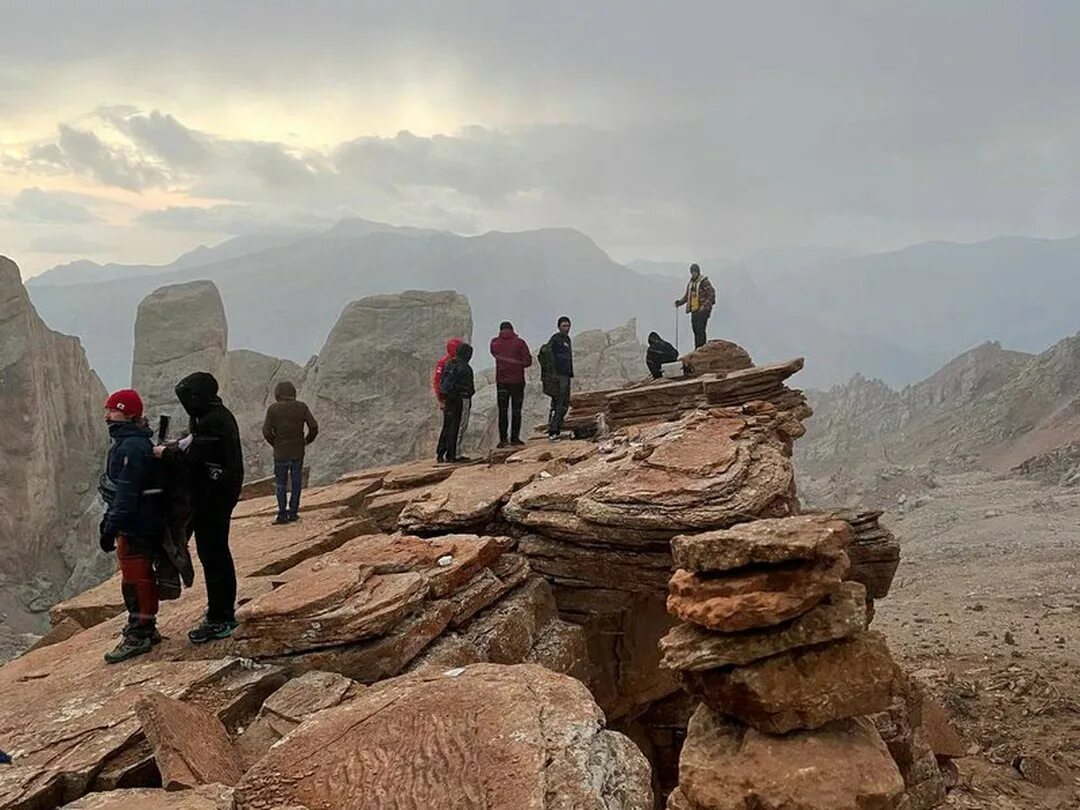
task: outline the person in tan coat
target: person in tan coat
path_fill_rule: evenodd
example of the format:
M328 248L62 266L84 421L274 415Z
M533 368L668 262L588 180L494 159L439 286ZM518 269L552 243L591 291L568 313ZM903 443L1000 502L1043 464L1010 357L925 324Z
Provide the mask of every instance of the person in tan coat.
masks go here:
M273 447L278 513L273 523L279 525L297 520L302 484L303 463L306 446L315 440L319 430L317 422L306 404L296 399L296 387L291 381L281 381L275 388L275 403L268 408L263 427L264 438ZM285 497L288 491L289 495L288 504Z

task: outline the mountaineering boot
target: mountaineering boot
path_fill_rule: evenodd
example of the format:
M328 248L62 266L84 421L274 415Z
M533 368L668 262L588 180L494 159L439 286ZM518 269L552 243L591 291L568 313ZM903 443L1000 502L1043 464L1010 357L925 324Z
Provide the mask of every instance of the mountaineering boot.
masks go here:
M510 444L512 446L525 446L526 443L519 438L514 438L516 439L511 439Z
M511 445L510 444L510 443L505 441L501 441L496 445L497 449L503 449Z
M283 514L278 514L271 525L282 525L288 523L289 519L287 515Z
M215 640L223 639L232 635L233 630L239 624L235 620L228 622L212 622L205 619L200 625L188 632L189 641L194 644L200 644Z
M152 642L150 637L137 637L125 635L114 649L104 655L104 660L110 664L116 663L150 652L152 648Z

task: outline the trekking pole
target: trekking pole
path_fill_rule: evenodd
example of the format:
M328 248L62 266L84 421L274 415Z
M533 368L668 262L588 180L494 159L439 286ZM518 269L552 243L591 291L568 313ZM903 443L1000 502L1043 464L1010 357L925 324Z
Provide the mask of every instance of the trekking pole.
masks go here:
M676 341L675 345L678 353L680 351L679 344L679 312L676 306L675 313L675 335Z

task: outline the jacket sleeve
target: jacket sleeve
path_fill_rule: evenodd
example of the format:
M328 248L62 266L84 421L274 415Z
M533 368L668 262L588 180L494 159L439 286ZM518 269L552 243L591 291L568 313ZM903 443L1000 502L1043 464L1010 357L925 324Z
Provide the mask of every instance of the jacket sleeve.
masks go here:
M307 426L307 433L305 443L309 444L313 442L317 436L319 431L319 427L318 423L311 412L309 407L305 403L304 420Z
M272 446L273 446L275 438L275 430L271 422L271 410L268 408L262 428L262 434L266 442Z
M444 402L444 395L442 391L441 382L444 371L445 363L441 359L435 366L432 377L432 385L436 398L440 402Z
M527 344L524 340L521 340L520 345L520 356L522 368L529 368L532 364L532 356L529 348Z
M676 301L676 306L681 306L687 304L689 300L689 284L684 291L684 295Z
M192 442L187 452L190 466L199 474L205 474L205 465L210 464L224 465L224 451L223 446L224 426L217 424L218 420L206 418L199 423L198 429L192 433Z
M113 501L106 514L104 524L104 534L115 535L125 523L136 515L145 477L147 460L144 452L132 452L128 444L123 444L119 449L122 454L120 474L115 482L116 489Z

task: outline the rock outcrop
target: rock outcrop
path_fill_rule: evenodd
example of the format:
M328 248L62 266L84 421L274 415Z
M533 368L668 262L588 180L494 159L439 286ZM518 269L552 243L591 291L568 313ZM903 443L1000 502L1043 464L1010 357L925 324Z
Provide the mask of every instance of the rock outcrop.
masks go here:
M0 660L7 657L24 642L16 633L41 632L41 614L57 599L84 589L108 575L114 563L87 540L95 530L100 514L92 471L100 469L109 440L101 414L107 391L89 366L79 340L50 330L37 314L24 290L17 265L0 255L0 404L6 417L0 421L0 608L11 647L0 650Z
M132 387L140 392L147 417L153 421L161 414L169 414L176 420L178 428L186 424L186 417L174 393L175 384L187 374L197 371L207 371L217 378L224 397L229 389L228 328L223 302L216 286L211 281L194 281L188 283L161 287L143 299L138 308L134 334L134 356L132 368Z
M472 316L467 298L455 292L410 291L398 294L374 296L347 304L305 379L301 394L318 418L324 436L310 460L313 480L327 480L357 467L400 462L425 456L433 448L441 423L439 410L434 406L430 383L434 362L445 353L445 342L452 337L472 338Z

